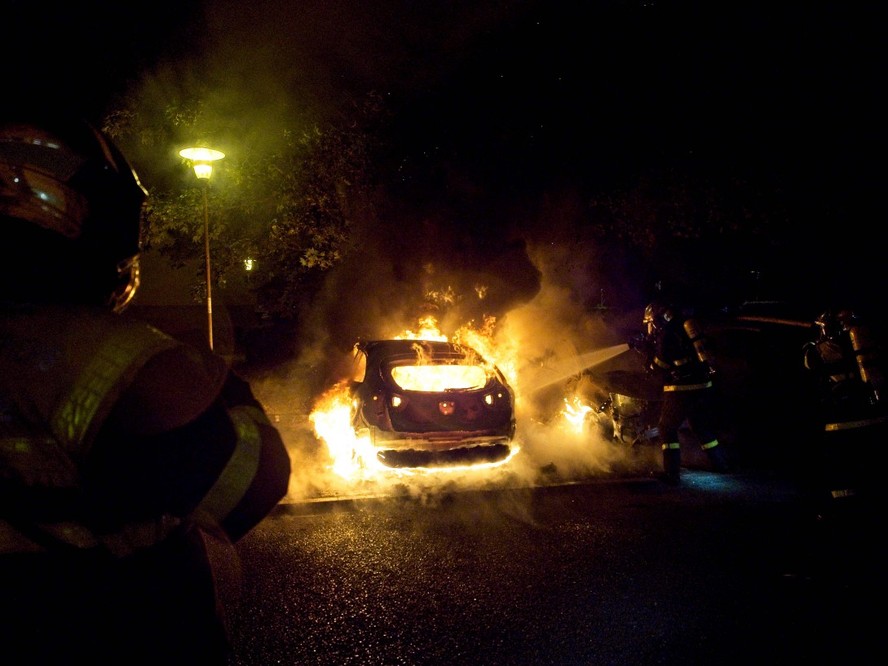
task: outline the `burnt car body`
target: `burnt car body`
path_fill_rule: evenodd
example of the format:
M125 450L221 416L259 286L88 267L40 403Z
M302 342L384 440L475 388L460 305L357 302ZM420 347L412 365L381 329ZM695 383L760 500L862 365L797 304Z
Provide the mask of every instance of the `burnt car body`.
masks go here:
M426 467L473 464L502 461L510 455L516 426L514 392L499 369L470 347L444 341L403 339L360 340L355 346L355 371L350 387L352 402L352 425L358 437L368 436L379 461L388 467Z

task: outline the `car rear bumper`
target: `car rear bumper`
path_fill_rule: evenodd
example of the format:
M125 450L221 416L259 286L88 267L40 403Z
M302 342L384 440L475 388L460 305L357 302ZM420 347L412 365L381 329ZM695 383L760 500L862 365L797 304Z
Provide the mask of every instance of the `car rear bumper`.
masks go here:
M444 449L418 449L414 448L388 449L380 449L377 453L377 459L383 464L389 467L405 468L410 467L435 467L458 466L500 462L508 458L512 451L510 443L498 442L485 444L465 445Z

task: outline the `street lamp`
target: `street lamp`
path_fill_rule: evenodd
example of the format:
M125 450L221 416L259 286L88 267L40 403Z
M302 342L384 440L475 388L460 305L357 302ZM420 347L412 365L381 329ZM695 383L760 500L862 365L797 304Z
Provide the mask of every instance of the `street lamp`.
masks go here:
M213 162L220 160L225 157L224 152L204 147L193 147L180 150L179 155L187 160L191 161L196 177L204 182L203 194L204 200L204 229L207 303L208 329L208 336L209 348L213 351L213 328L211 282L211 263L209 239L208 212L208 187L213 168Z

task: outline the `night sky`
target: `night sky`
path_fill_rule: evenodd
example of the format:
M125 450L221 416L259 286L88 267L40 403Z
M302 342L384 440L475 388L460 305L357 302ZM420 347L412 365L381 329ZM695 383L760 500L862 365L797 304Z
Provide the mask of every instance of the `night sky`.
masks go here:
M497 264L488 246L513 254L523 240L537 247L585 236L584 210L589 200L657 173L678 172L686 176L750 180L788 204L791 216L767 262L801 269L789 286L797 290L882 288L881 252L860 237L879 225L886 214L878 166L883 162L885 46L874 3L774 1L609 0L600 2L387 0L360 3L335 0L230 2L226 1L41 3L13 0L2 28L5 77L12 89L97 116L117 91L151 81L155 90L182 84L183 72L200 71L256 115L255 127L270 122L279 108L307 108L321 117L372 90L382 95L394 113L387 134L393 217L398 213L433 227L437 245L445 256L477 254L479 262ZM635 286L615 295L628 299L645 290L660 268L640 266L628 257L625 265L610 266L610 282L590 271L569 279L587 283L582 302L593 303L604 284L614 294L613 275L622 271ZM753 249L714 247L705 251L707 265L731 266L745 272L764 260ZM606 262L601 247L575 252L576 261ZM404 222L399 218L378 235L395 234Z
M123 86L191 59L209 62L236 86L263 86L269 99L288 94L331 108L348 96L375 90L385 95L397 113L392 135L414 159L458 162L493 184L524 183L503 165L519 165L555 181L568 176L590 179L635 172L650 165L694 160L707 165L806 173L824 166L835 176L858 170L863 157L871 157L882 114L880 87L885 75L885 47L871 3L818 2L695 2L687 0L615 0L579 3L535 0L490 2L382 0L370 3L335 0L233 2L229 1L39 3L11 0L3 49L7 80L31 93L96 112Z

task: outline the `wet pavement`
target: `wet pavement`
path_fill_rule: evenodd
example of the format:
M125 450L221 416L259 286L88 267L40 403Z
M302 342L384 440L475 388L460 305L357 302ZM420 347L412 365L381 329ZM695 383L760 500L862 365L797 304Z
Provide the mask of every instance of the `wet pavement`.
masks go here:
M542 487L462 491L452 486L415 496L283 504L237 546L242 566L242 599L231 621L237 649L232 664L772 664L816 662L871 663L880 639L879 610L885 585L877 509L865 504L825 519L791 478L763 470L727 475L685 470L681 488L670 488L647 476L605 477Z

